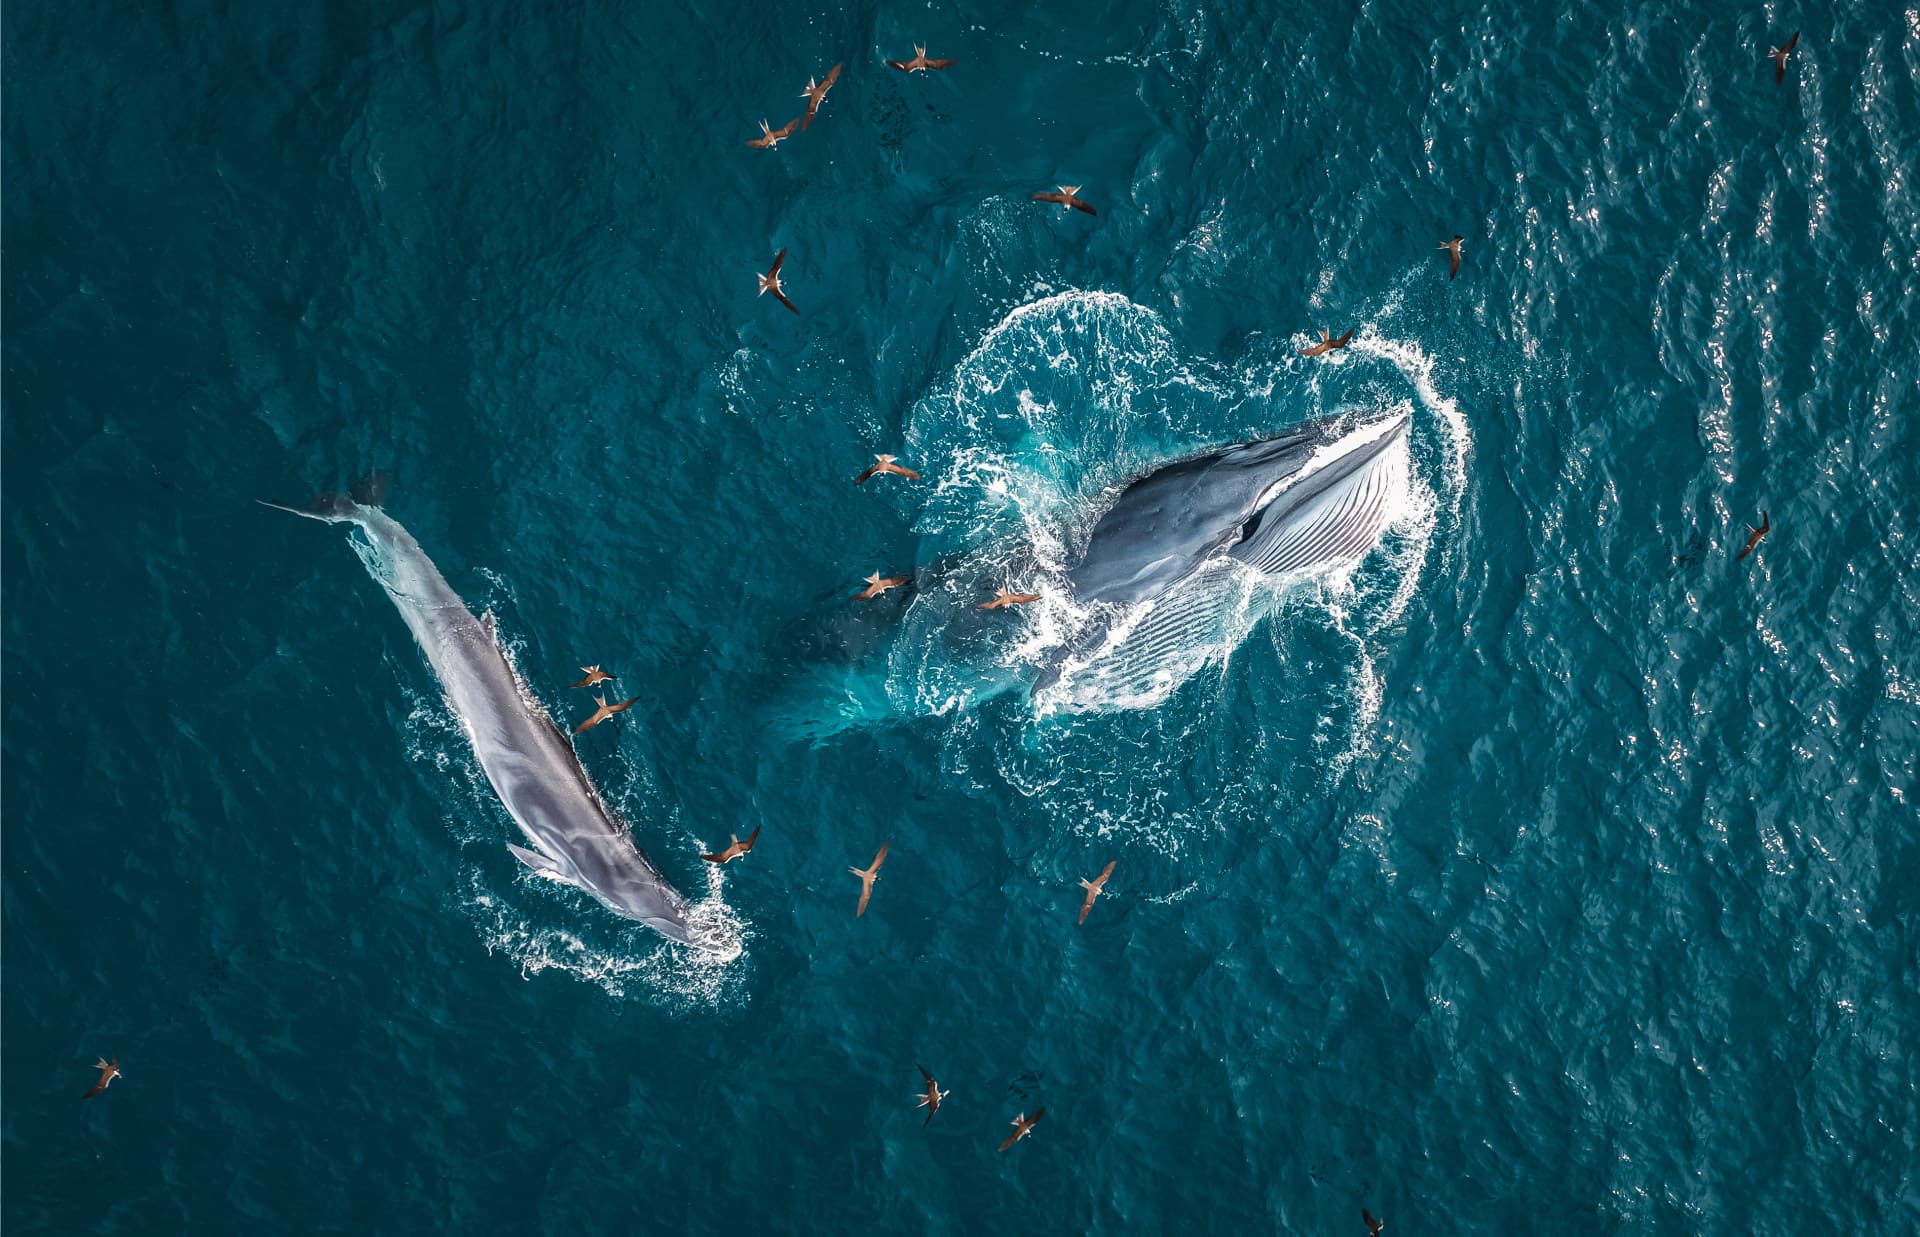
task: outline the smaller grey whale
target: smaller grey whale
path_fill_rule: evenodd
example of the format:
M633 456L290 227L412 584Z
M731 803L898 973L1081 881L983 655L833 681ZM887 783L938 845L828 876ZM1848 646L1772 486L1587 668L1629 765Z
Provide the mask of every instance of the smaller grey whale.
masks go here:
M477 620L408 532L381 509L386 481L377 473L344 494L322 494L304 507L264 504L328 523L353 523L364 535L353 547L393 600L434 670L495 793L522 830L532 849L509 844L509 850L534 873L583 889L616 914L644 924L677 943L692 944L686 902L636 845L630 829L602 799L568 740L514 670L497 642L491 617Z

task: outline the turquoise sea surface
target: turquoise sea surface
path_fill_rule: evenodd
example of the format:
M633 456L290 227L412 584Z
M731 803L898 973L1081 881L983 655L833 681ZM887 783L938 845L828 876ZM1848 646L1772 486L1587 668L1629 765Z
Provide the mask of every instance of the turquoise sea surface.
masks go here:
M1393 1234L1883 1234L1920 1232L1920 339L1920 7L1910 0L1829 4L1098 4L22 3L0 9L0 483L3 487L0 1222L9 1233L1360 1233L1363 1205ZM1393 525L1361 563L1248 598L1187 670L1091 708L1043 708L1024 690L1061 618L1057 581L1116 487L1156 465L1321 416L1410 414L1408 479ZM389 469L387 506L499 636L536 699L569 729L589 712L577 667L603 663L638 705L577 740L584 767L698 915L711 950L683 949L520 867L505 846L520 841L410 633L339 527L268 509ZM768 152L745 140L800 113L800 86L845 63L813 126ZM984 616L973 600L1032 582L1048 602ZM848 598L875 569L920 583L858 606ZM911 77L885 67L919 44L954 67ZM849 873L891 845L865 916ZM722 869L698 857L759 826L756 850ZM791 315L754 284L782 248ZM925 474L849 484L882 451ZM1297 355L1325 327L1357 335L1329 359ZM1095 217L1029 199L1078 184ZM951 1094L924 1126L919 1063ZM1003 1155L1010 1120L1041 1105L1046 1119ZM1080 878L1116 871L1082 926ZM1800 30L1781 85L1765 52ZM125 1076L82 1101L102 1055ZM1465 237L1457 280L1436 245Z

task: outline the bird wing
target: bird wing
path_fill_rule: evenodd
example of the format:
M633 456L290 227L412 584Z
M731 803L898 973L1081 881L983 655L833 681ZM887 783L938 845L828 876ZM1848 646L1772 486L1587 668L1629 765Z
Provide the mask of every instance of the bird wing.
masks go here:
M742 853L752 850L761 831L762 826L756 826L746 839L741 848Z
M699 857L706 861L717 864L722 864L727 861L728 855L724 852L713 854L703 854Z
M890 838L883 841L870 870L876 875L885 861L890 845Z
M801 121L801 128L804 132L809 129L818 110L820 101L818 97L811 97Z
M1459 247L1457 245L1450 247L1450 280L1456 276L1461 264L1461 253Z
M1344 347L1350 342L1354 335L1356 329L1350 329L1345 334L1332 342L1336 347Z
M751 147L758 148L766 148L770 146L774 140L773 135L770 133L757 138L751 139L746 143Z
M1317 356L1327 350L1327 343L1317 343L1304 350L1300 350L1300 355L1304 357L1312 357Z
M608 715L606 710L603 708L598 710L591 716L577 727L572 733L576 736L596 725Z
M1106 883L1112 874L1117 864L1117 859L1108 863L1096 879L1096 884L1102 886Z
M634 697L607 707L610 714L624 711L630 708L634 704L638 702L639 698Z
M913 469L895 465L890 470L907 480L918 481L922 479L921 473Z
M1078 923L1083 925L1097 896L1098 890L1089 885L1089 890L1079 914Z
M106 1088L107 1083L103 1082L97 1082L83 1094L82 1099L89 1099L103 1092Z
M1786 60L1786 54L1784 51L1775 55L1776 73L1776 86L1782 85L1784 79Z
M860 485L878 473L885 470L882 464L877 463L862 471L855 479L854 484Z
M928 1070L922 1065L916 1063L916 1067L922 1074L924 1080L929 1084L929 1094L932 1094L935 1086L935 1080Z
M777 254L773 263L767 274L769 278L778 274L788 251L784 246Z
M1024 593L1009 595L1006 600L1008 604L1027 604L1040 600L1040 594Z
M1016 1143L1025 1131L1017 1128L1016 1132L1006 1137L1000 1145L998 1150L1003 1153Z
M797 117L788 122L780 129L773 131L776 138L784 139L790 136L794 130L801 122L801 118Z
M1064 204L1067 200L1064 194L1050 192L1032 194L1032 200L1035 200L1058 204Z
M856 910L856 918L862 917L869 904L872 891L872 879L862 874L863 887Z
M1070 197L1067 204L1074 208L1090 215L1097 215L1096 209L1086 202L1075 197Z
M784 293L778 290L772 290L777 300L797 316L800 312L796 306L790 301Z
M822 96L838 81L843 65L837 62L829 71L820 85L819 89Z
M910 71L908 64L900 61L892 60L885 61L888 67L905 72Z
M1799 33L1797 30L1780 50L1783 57L1792 51L1797 44Z
M937 70L945 69L956 63L956 59L952 58L936 59L923 59L924 66L928 69Z

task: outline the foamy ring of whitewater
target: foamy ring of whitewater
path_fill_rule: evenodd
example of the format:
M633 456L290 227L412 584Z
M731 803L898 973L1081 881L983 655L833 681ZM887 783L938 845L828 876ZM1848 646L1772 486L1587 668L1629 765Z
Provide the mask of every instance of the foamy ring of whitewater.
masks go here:
M1355 662L1346 683L1359 702L1346 750L1330 762L1344 769L1378 716L1383 681L1375 664L1377 636L1400 621L1430 569L1449 560L1443 532L1458 527L1471 435L1457 402L1439 389L1433 359L1413 340L1384 337L1365 325L1345 354L1303 362L1290 341L1282 359L1230 367L1182 357L1157 314L1114 293L1068 290L1017 307L990 329L944 383L914 406L907 441L935 479L918 527L924 538L923 565L974 544L968 571L952 573L916 598L904 624L913 630L889 671L888 695L908 713L946 712L974 701L969 669L946 675L917 651L939 649L965 598L1024 572L1044 598L1009 617L1013 627L993 662L1032 669L1084 629L1093 616L1070 599L1065 573L1117 488L1163 462L1227 443L1266 436L1302 420L1344 410L1359 424L1405 411L1411 416L1404 479L1379 542L1362 556L1273 580L1236 582L1239 600L1223 609L1219 638L1208 647L1178 651L1179 666L1147 687L1077 703L1090 708L1146 708L1161 703L1203 667L1223 664L1264 618L1280 640L1290 624L1314 616L1351 638ZM1315 406L1330 374L1383 361L1411 392L1370 405ZM1276 390L1299 390L1309 406L1276 412L1267 407ZM1144 612L1118 618L1122 628L1147 616ZM1041 695L1036 714L1058 704Z

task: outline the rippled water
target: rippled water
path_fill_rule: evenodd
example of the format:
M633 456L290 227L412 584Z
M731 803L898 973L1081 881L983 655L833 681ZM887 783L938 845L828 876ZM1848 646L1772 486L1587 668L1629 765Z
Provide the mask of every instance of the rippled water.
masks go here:
M1920 1229L1920 844L1920 553L1915 542L1920 11L1902 1L1829 7L1158 6L843 8L7 6L0 14L4 171L4 1215L8 1231L1195 1231L1356 1232L1362 1204L1399 1232L1889 1233ZM1140 708L1036 712L1018 682L1058 615L1044 606L962 626L997 574L1067 563L1110 488L1156 463L1337 411L1413 415L1403 517L1365 562L1235 610L1208 665ZM738 947L692 959L512 861L514 835L408 632L341 533L256 506L343 483L373 465L396 474L390 505L476 610L491 607L516 666L563 723L583 716L575 666L604 661L643 704L580 739L583 761L656 860ZM742 144L835 60L848 66L813 127L770 154ZM941 586L852 607L859 576L911 567ZM880 450L925 470L921 485L847 482ZM888 837L891 856L863 919L850 875ZM910 79L881 65L918 41L956 68ZM1096 219L1027 200L1058 181L1083 184ZM752 290L779 248L798 319ZM759 848L723 871L696 856L759 824ZM1076 882L1113 858L1117 872L1083 928ZM1358 335L1328 363L1295 355L1324 326ZM953 1093L923 1130L916 1061ZM126 1078L82 1104L94 1057L110 1052ZM1006 1122L1039 1104L1048 1119L1003 1157ZM1762 53L1802 29L1783 87ZM1751 559L1732 559L1763 509L1773 530ZM1457 282L1434 245L1466 237Z

